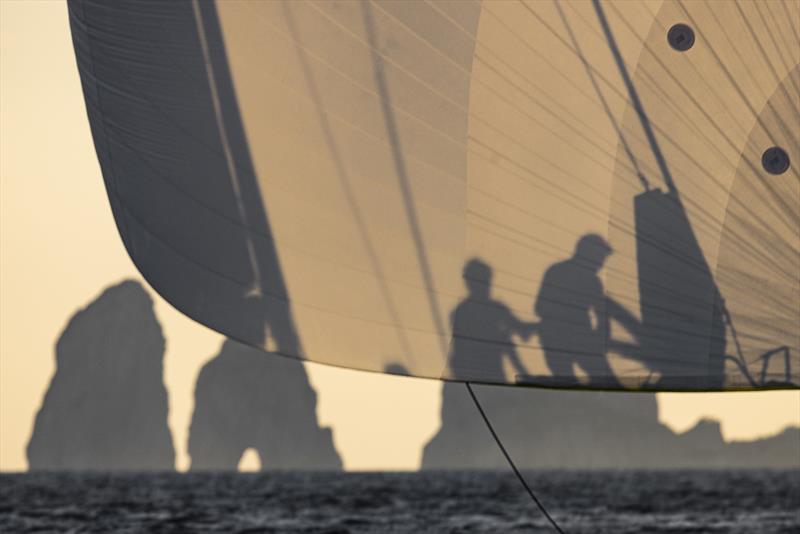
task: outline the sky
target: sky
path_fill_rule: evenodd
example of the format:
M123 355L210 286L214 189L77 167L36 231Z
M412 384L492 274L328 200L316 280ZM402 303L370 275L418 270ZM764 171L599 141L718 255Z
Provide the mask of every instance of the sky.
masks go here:
M97 297L104 288L129 277L145 284L125 252L113 220L93 146L72 47L65 1L0 0L0 471L26 470L25 450L35 416L54 371L54 344L71 315ZM317 393L320 424L333 426L335 443L348 470L405 470L418 468L423 446L438 429L441 382L344 370L316 364L305 365ZM659 394L659 419L676 431L685 431L703 417L719 419L725 439L750 439L777 433L788 425L800 425L800 392L767 392L763 393ZM177 452L177 469L185 469L190 462L186 452L187 431L193 408L194 384L201 366L217 353L223 337L187 318L150 290L167 342L164 379L170 398L169 424Z

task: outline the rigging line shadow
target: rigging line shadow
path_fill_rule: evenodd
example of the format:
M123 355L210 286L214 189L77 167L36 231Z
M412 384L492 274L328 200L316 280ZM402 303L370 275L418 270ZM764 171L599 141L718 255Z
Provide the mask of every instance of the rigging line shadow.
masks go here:
M789 97L785 87L781 85L781 79L778 75L762 46L757 34L754 31L746 15L742 10L738 2L733 2L736 8L751 37L751 43L754 43L761 54L764 61L761 65L766 65L774 77L779 89L784 92L793 111L797 114L797 110L794 106L794 100ZM769 94L762 95L767 99L767 105L776 117L781 127L785 134L790 135L792 131L783 120L783 116L774 109L773 104L769 99ZM732 43L732 48L736 56L740 61L745 62L738 49ZM748 69L748 73L755 82L754 73ZM720 21L712 11L712 15L721 27ZM726 39L730 42L729 32L725 32ZM759 87L760 91L764 93L763 89Z
M795 115L800 117L800 111L795 104L796 100L792 98L789 94L787 86L781 83L781 78L771 60L754 29L737 1L735 5L738 11L761 55L769 69L772 75L786 99L791 109ZM782 116L776 112L777 119L783 123ZM787 68L787 72L791 72L792 68ZM769 35L772 39L772 34L770 31ZM756 3L756 7L759 5Z
M647 115L640 100L632 80L626 67L599 0L593 0L593 5L613 56L624 82L634 107L637 113L646 136L669 191L677 198L679 195L664 157L659 146Z
M778 145L770 129L765 125L761 116L754 108L741 87L737 82L716 51L713 46L709 42L708 49L714 57L716 62L730 83L768 137L773 145ZM762 180L763 184L778 208L780 208L780 214L788 226L793 227L800 225L800 218L793 213L792 208L778 191L773 188L769 180ZM678 1L678 4L686 15L692 24L699 30L699 26L695 20L683 4ZM747 162L756 176L762 174L757 166L752 164L748 158ZM800 172L793 168L789 168L791 173L800 181ZM789 138L791 138L791 132L787 132Z
M531 13L535 16L558 38L577 56L583 61L584 61L584 65L590 73L594 72L586 62L579 49L573 49L547 24L535 13L531 11ZM624 138L620 135L620 137L624 144L627 152L628 152L628 147L626 142ZM608 84L610 88L614 89L613 85L611 85L609 81L601 76L602 79ZM700 166L700 164L687 154L686 154L696 165ZM595 78L592 74L589 79L595 84ZM680 151L680 146L673 141L672 142ZM560 10L560 6L556 3L556 8ZM621 97L623 94L615 90ZM567 30L571 32L571 29L568 25ZM666 139L671 140L668 134ZM573 42L575 40L573 34ZM614 122L615 128L617 124ZM597 89L597 90L599 94L599 89ZM630 158L630 152L629 155Z
M649 118L642 104L637 91L628 71L599 0L593 0L592 2L610 49L625 84L630 97L630 101L633 105L657 162L669 191L679 203L679 208L683 210L682 202L678 191L670 172L665 158L661 150L650 123ZM703 263L707 266L707 260L702 256ZM689 230L694 233L693 229Z
M735 148L735 144L701 105L694 96L672 72L647 42L645 37L640 36L630 23L624 17L621 11L613 4L609 4L628 29L636 35L638 39L642 41L644 47L657 62L670 78L690 100L697 109L727 142L731 147ZM681 150L690 160L721 188L723 187L695 158ZM721 158L730 164L734 168L738 167L736 162L731 162L717 149L716 151ZM644 71L644 76L650 79L651 83L656 86L656 82L652 75ZM692 125L685 113L681 113L688 127ZM707 135L696 131L695 133L705 138L708 143L712 142ZM756 172L755 168L745 154L741 154L743 158L747 159L751 168ZM769 243L769 238L765 236L760 241ZM770 233L770 229L756 230L760 232L765 231ZM690 63L696 73L698 68ZM759 221L762 227L764 225L763 221ZM751 224L740 221L744 224ZM679 149L679 145L674 145ZM760 197L762 193L757 193ZM736 203L741 204L741 200ZM773 234L773 238L778 236Z
M378 44L374 21L371 8L367 1L363 1L361 5L364 25L372 57L375 82L380 96L380 102L384 117L387 134L395 166L396 173L401 191L408 222L412 234L429 303L431 314L437 331L441 353L445 358L449 352L446 340L446 329L443 323L439 304L436 297L436 291L425 245L418 219L412 193L409 182L394 112L391 103L391 97L384 72L383 61L378 51Z
M220 100L217 78L210 55L209 45L204 25L204 19L197 0L193 0L192 8L197 28L198 37L200 42L208 84L210 90L216 124L219 135L236 204L238 214L242 224L246 227L248 226L248 210L244 203L237 166L233 160L233 156L226 128L222 107ZM258 297L262 294L262 286L260 273L257 264L255 249L252 238L248 235L245 240L253 277L252 286L247 293Z
M786 70L790 72L792 47L796 44L790 39L786 38L781 27L771 9L767 9L772 27L776 28L777 32L770 32L769 36L773 43L775 50L778 51L778 56L781 60L781 62ZM769 27L770 23L767 22L766 19L761 11L760 4L756 2L756 7L764 27ZM792 80L792 86L800 99L800 84ZM781 50L788 50L789 56L787 64ZM779 34L779 39L775 40L775 33ZM779 46L777 40L781 41Z
M685 243L694 253L701 262L705 264L705 260L702 255L693 236L693 231L684 216L681 217L682 207L671 179L671 175L650 126L649 119L645 113L632 82L621 60L622 59L599 2L595 0L594 5L613 54L631 97L633 103L643 127L651 143L651 147L664 175L665 180L670 187L670 191L678 202L677 206L678 210L673 214L676 218L675 222L681 230L679 234ZM713 289L714 298L719 303L713 306L714 309L710 325L715 341L710 348L715 361L709 361L709 371L720 371L719 366L722 362L719 356L724 354L724 341L722 327L724 319L720 315L719 306L724 306L715 283L707 268L701 270L707 273L696 273L702 278L707 278L706 282L711 290ZM643 312L649 311L648 315L652 315L651 320L645 320L658 329L671 325L659 325L665 318L651 313L657 310L657 300L653 302L653 298L658 296L654 294L644 295L642 300ZM644 209L646 200L644 197L636 201ZM653 210L642 209L641 215L643 216ZM651 251L639 251L646 256L651 255ZM640 221L637 216L637 223L645 222L646 217ZM641 234L637 239L644 244ZM639 257L640 264L644 257ZM646 337L652 337L652 332ZM654 201L658 199L653 197Z
M687 354L694 354L699 366L705 360L707 385L718 387L724 383L727 311L716 281L699 243L650 122L599 0L593 0L592 4L633 106L668 190L666 194L656 191L645 192L634 199L637 234L637 263L639 267L639 293L644 337L643 341L647 351L673 351L670 347L677 346ZM705 287L706 305L686 307L677 297L688 290L683 286L676 287L674 293L665 294L649 289L646 282L661 276L658 272L644 267L647 259L657 261ZM681 245L688 255L694 257L695 268L671 255L664 255L646 242L652 237L656 242L673 242ZM656 233L649 236L644 223L656 219L663 221L670 230L666 233ZM684 330L707 334L709 340L693 342L677 332ZM656 341L654 334L671 333L669 343ZM678 312L664 313L661 308Z
M288 292L247 139L227 57L227 52L217 9L215 4L194 1L191 7L197 24L197 37L201 44L211 93L211 98L231 181L231 193L236 197L243 226L242 236L252 268L253 287L243 298L255 319L243 321L248 325L242 327L245 341L260 341L265 348L270 335L275 344L276 352L300 358L303 350L294 323L288 298ZM266 239L253 240L254 235L262 234Z
M550 31L550 33L569 48L573 53L577 55L577 52L567 43L565 39L558 34L545 20L528 6L523 3L522 4L528 11L532 15ZM662 135L671 142L673 146L680 151L697 165L700 165L690 155L685 153L685 152L677 142L672 139L669 135L656 125L656 130L660 130ZM604 76L598 72L598 76L616 93L622 98L622 93L617 90ZM700 107L700 111L705 114L708 119L714 124L713 120L708 117L706 112ZM759 171L751 164L754 173L758 174ZM722 132L719 132L724 136L726 135Z
M318 117L320 126L348 205L355 221L363 246L367 253L379 286L380 291L392 321L401 349L408 361L412 361L413 355L410 343L405 333L400 316L386 281L387 278L382 267L377 253L368 234L367 225L353 189L348 172L338 147L311 68L305 50L301 44L302 39L289 3L283 3L283 9L288 28L291 34L303 74Z
M575 48L576 52L583 65L606 114L611 122L620 140L627 155L630 160L643 187L647 191L650 187L646 177L639 166L637 161L619 125L614 117L590 67L579 45L571 27L558 0L554 0L554 4Z
M684 86L663 63L655 52L649 49L647 42L637 34L637 36L643 43L645 47L649 50L651 54L673 80L698 108L698 109L726 140L733 146L733 143L708 114L708 112L703 108L700 105L689 91ZM704 169L703 165L692 156L682 149L680 145L661 129L660 130L656 124L656 129L661 131L665 138L669 141L679 150L692 162L699 168L710 178L716 182L715 177L711 175L708 171ZM636 31L631 28L630 24L624 18L618 8L615 7L614 4L609 4L622 19L622 20L635 35ZM645 76L649 76L651 78L651 82L655 84L655 81L645 71ZM754 172L759 172L750 164ZM730 164L735 167L735 162ZM608 80L603 79L608 84ZM697 207L697 203L692 203ZM701 207L700 210L706 212ZM609 87L613 89L613 85ZM577 52L573 51L574 52L577 56Z

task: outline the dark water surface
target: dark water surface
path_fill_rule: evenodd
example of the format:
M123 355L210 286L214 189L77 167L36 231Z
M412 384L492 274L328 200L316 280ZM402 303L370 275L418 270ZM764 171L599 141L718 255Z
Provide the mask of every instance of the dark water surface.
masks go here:
M223 532L352 533L375 532L406 533L443 533L552 532L511 472L353 473L342 474L285 472L268 474L6 474L0 476L0 532ZM800 470L788 471L747 471L591 472L561 471L527 472L526 477L541 500L567 533L695 532L700 533L800 533Z

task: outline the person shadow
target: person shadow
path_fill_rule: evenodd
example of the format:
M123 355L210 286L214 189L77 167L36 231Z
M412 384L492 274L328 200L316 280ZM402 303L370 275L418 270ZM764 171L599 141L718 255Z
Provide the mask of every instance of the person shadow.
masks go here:
M518 319L506 305L491 296L492 269L488 264L474 257L465 264L463 275L468 292L467 297L458 304L451 314L452 334L449 363L450 378L463 381L506 381L503 365L506 358L517 374L526 375L527 371L520 358L513 338L515 334L527 339L536 331L536 324Z
M687 389L722 384L724 369L716 363L723 360L716 355L724 353L724 327L719 326L718 294L711 278L695 272L699 269L671 268L673 258L661 251L654 252L649 240L640 235L637 250L641 320L605 292L599 273L614 250L600 235L586 234L578 240L572 257L550 266L544 275L533 309L540 319L538 332L546 366L550 373L549 377L520 377L521 381L556 387L586 387L598 389ZM617 377L609 362L609 353L635 361L644 368L640 373ZM615 340L611 335L612 320L624 328L632 341ZM673 235L680 236L688 234L688 229L672 223ZM670 277L676 272L685 274L684 285L677 284ZM693 289L700 297L693 299L685 298ZM710 293L716 298L707 300L701 297Z
M606 295L599 273L613 249L600 235L586 234L578 240L572 257L550 266L544 275L534 306L534 311L540 318L538 332L544 355L544 361L551 375L548 380L553 386L586 386L600 388L618 388L622 387L608 361L608 351L620 352L627 356L639 358L639 343L615 342L610 341L610 322L612 318L619 321L636 339L640 333L640 322L621 305ZM587 378L582 382L576 373L577 367Z
M606 292L600 273L614 250L604 238L596 234L586 234L578 239L571 257L550 266L543 276L532 308L539 321L526 322L518 318L507 305L491 296L493 269L481 259L473 258L464 265L463 274L468 294L451 313L452 334L448 369L443 378L457 381L517 384L544 387L606 389L691 389L721 382L723 369L708 363L722 360L715 355L723 353L724 334L716 326L703 336L702 327L717 324L718 306L707 299L676 299L673 294L696 290L702 296L710 285L687 277L686 288L669 279L668 257L653 252L646 239L637 246L641 320ZM517 338L527 341L533 334L537 334L546 373L529 374L518 352ZM636 370L628 364L618 374L611 365L610 354L633 362L640 367ZM688 335L686 323L691 320L700 324L689 332L697 335ZM508 378L506 362L516 375L514 380ZM689 230L678 228L673 234L685 235ZM621 329L612 338L612 324ZM617 335L622 329L628 334L623 337Z
M452 335L449 364L449 378L462 381L489 382L517 382L554 387L622 388L608 362L607 351L613 351L632 358L642 358L638 342L641 326L638 320L620 304L606 295L599 274L612 249L601 236L588 234L579 239L572 257L553 265L546 271L533 307L540 320L527 322L516 317L509 307L491 295L493 269L483 260L473 258L464 265L463 274L468 294L451 313ZM527 341L534 333L538 335L549 375L531 375L519 356L515 336ZM635 342L610 340L610 322L614 318L630 332ZM504 368L507 361L515 375L516 380L509 380ZM576 367L588 378L581 381L575 371Z

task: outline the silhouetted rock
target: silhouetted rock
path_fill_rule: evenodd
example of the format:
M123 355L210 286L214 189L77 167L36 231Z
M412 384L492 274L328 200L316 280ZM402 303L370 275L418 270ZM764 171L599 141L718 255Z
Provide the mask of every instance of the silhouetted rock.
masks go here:
M647 393L621 393L539 390L504 387L475 387L476 393L493 425L518 466L522 468L646 468L717 467L800 467L800 429L792 428L774 437L750 442L724 443L718 422L705 420L686 433L676 434L658 421L658 409L655 395ZM424 448L422 469L498 469L508 467L463 385L447 382L443 387L441 428Z
M265 353L227 339L218 354L204 366L198 377L195 393L195 407L190 429L189 452L192 459L191 470L235 470L244 451L249 448L255 449L260 456L262 469L304 469L341 470L342 464L333 442L330 428L319 426L316 413L316 393L310 385L304 366L300 361Z
M683 447L690 446L698 459L694 465L701 467L716 468L742 467L747 468L800 468L800 427L788 427L780 433L770 437L747 441L735 441L724 443L718 421L704 419L688 431L679 435Z
M160 326L153 312L153 301L138 282L125 281L104 291L95 301L72 317L56 344L56 370L35 421L33 432L27 448L29 467L33 470L170 470L174 468L175 452L167 423L168 399L162 377L165 343Z

